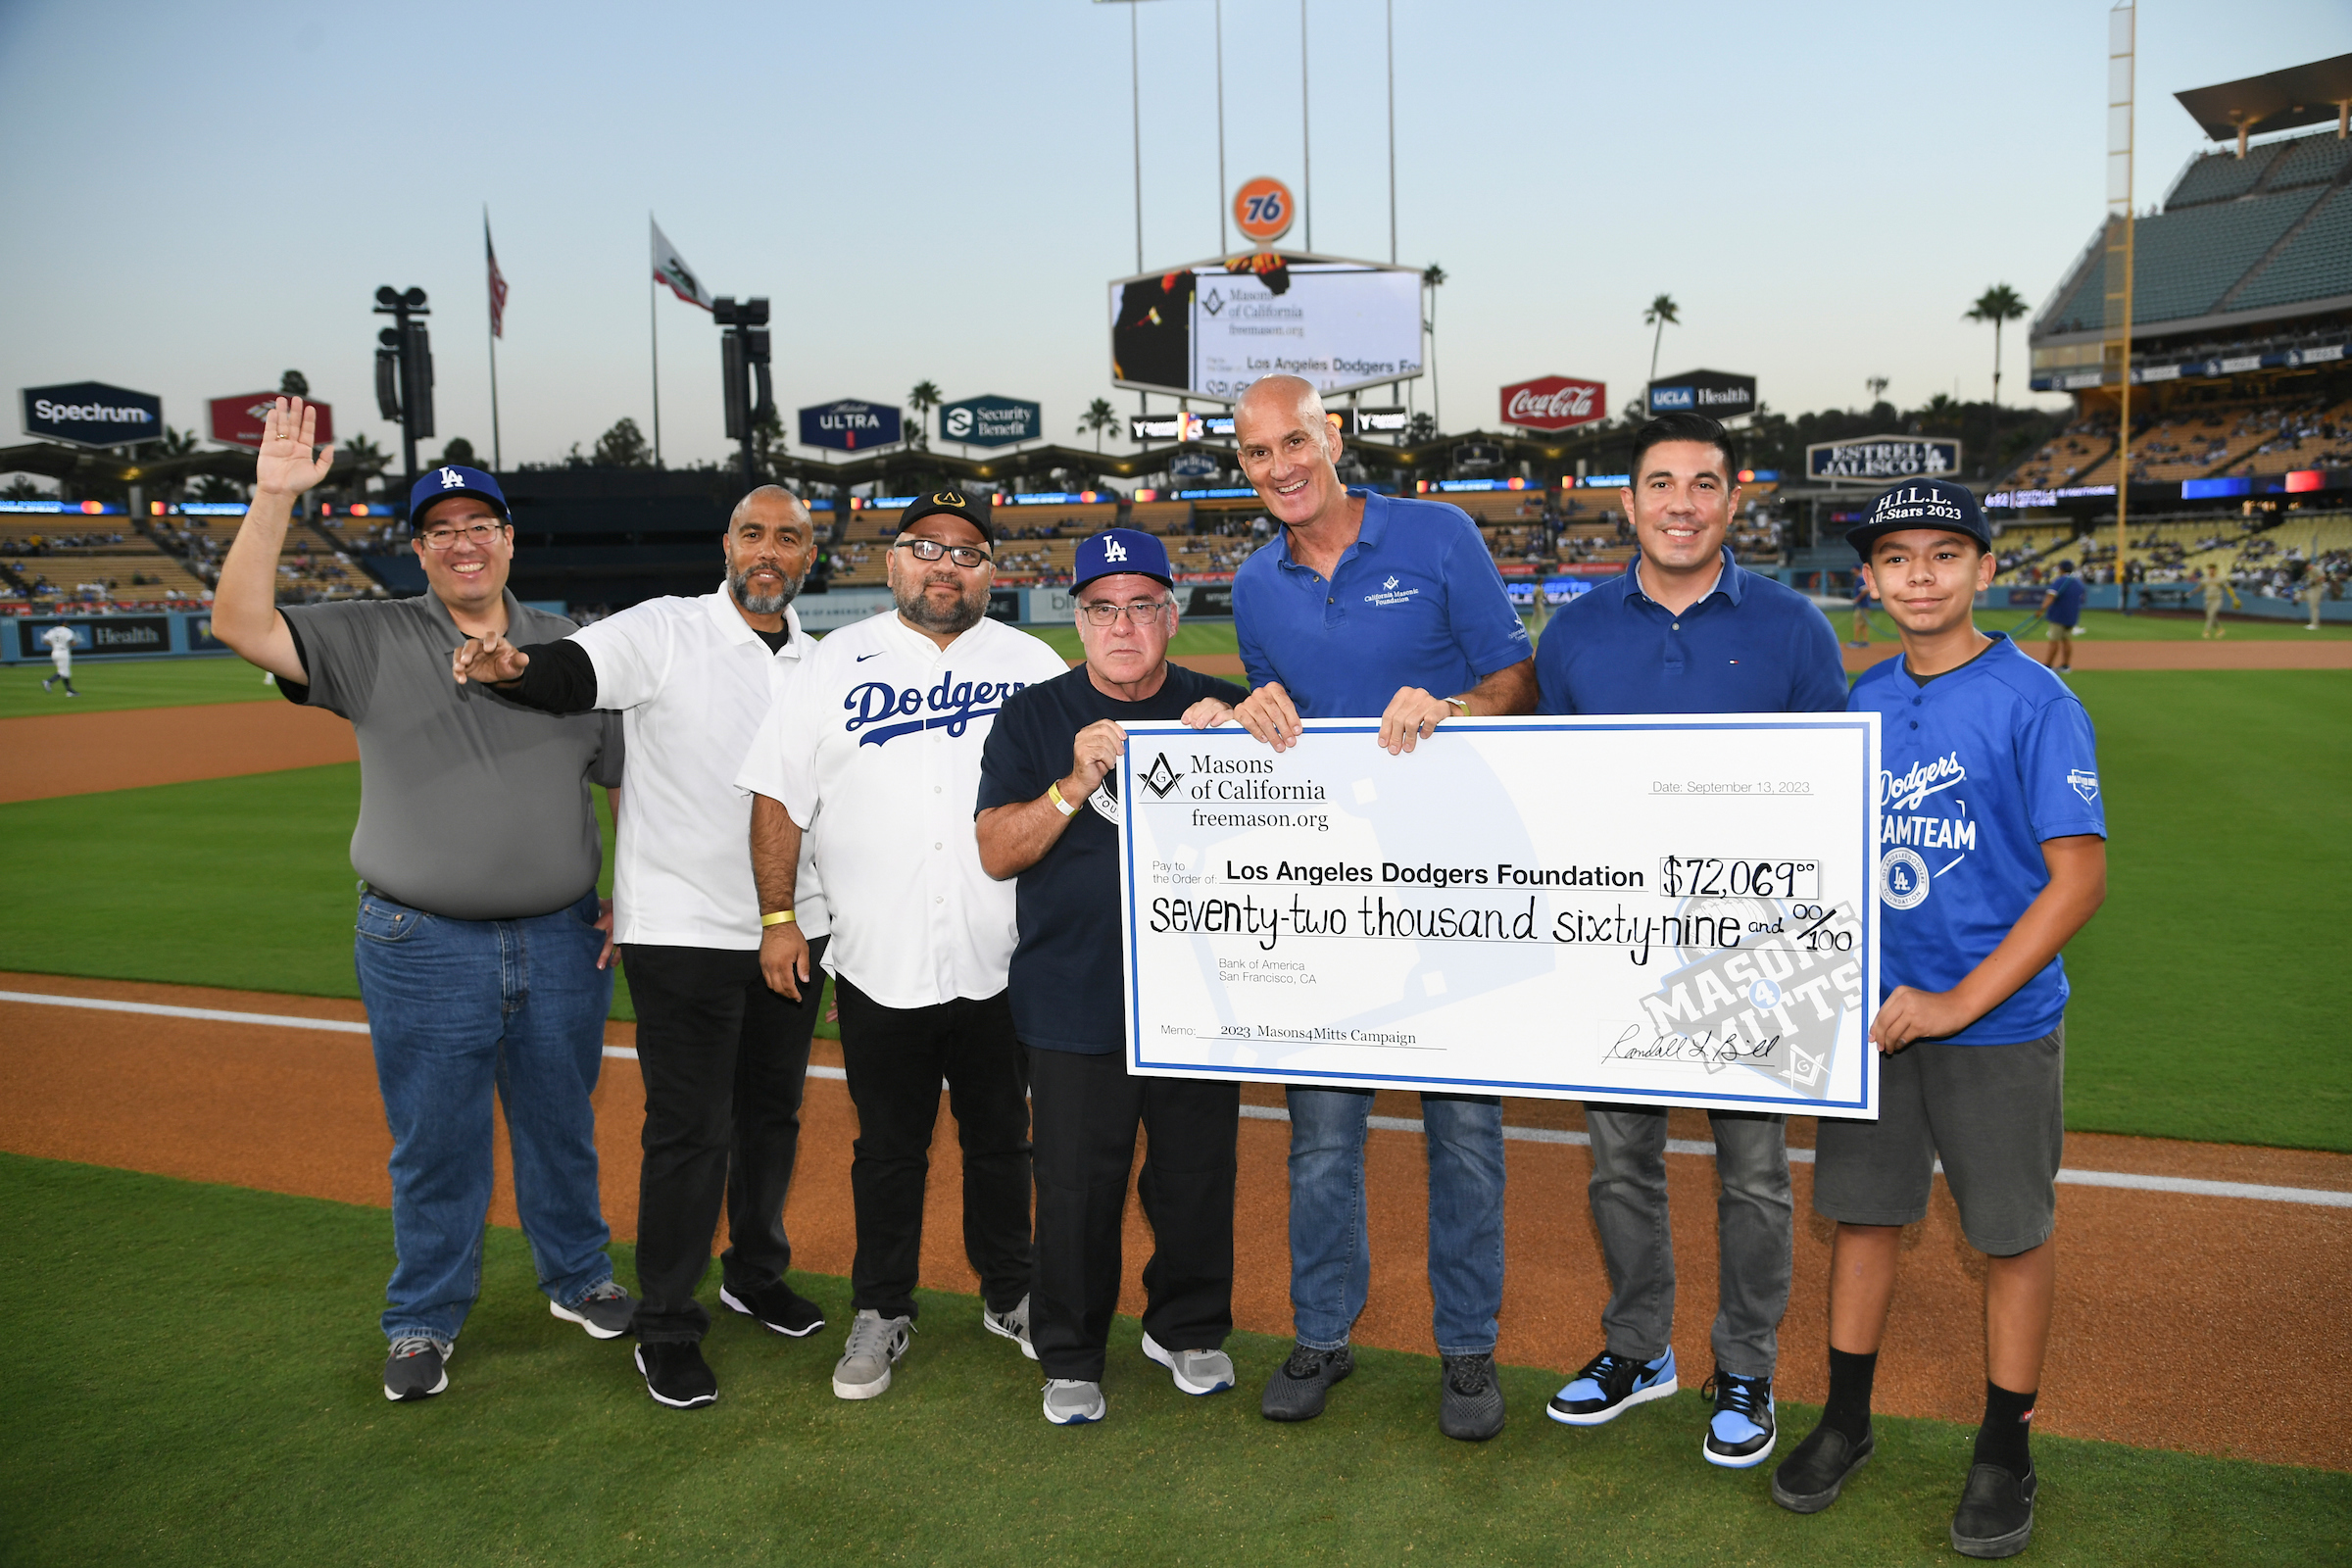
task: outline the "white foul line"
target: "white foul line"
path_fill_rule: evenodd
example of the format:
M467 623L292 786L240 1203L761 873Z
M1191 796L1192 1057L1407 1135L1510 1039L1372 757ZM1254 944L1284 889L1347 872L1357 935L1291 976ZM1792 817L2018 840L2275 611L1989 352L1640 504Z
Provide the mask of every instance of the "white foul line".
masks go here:
M2352 1193L2170 1176L2069 1168L2061 1168L2055 1179L2062 1184L2352 1208ZM303 1029L364 1035L369 1031L366 1022L7 991L0 991L0 1003L52 1005L219 1022ZM1501 1130L1507 1140L1589 1147L1590 1135L1580 1131L1507 1125ZM1665 1150L1670 1154L1712 1157L1716 1149L1712 1142L1669 1139ZM1423 1133L1423 1122L1413 1118L1369 1116L1368 1125L1375 1130ZM1243 1119L1290 1120L1283 1107L1244 1104L1239 1109ZM811 1063L808 1076L838 1081L847 1079L843 1068ZM639 1053L628 1047L605 1046L604 1056L635 1060ZM1788 1149L1790 1163L1812 1163L1812 1149Z

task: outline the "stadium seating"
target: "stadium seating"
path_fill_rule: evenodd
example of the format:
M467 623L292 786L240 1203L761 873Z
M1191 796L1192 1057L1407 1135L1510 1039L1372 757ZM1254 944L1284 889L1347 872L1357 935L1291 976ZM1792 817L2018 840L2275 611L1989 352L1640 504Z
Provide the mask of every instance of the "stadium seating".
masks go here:
M2325 409L2310 407L2282 414L2275 412L2254 430L2256 441L2240 462L2234 459L2227 473L2250 475L2281 473L2296 469L2352 466L2352 398Z
M2352 292L2352 185L2332 192L2290 244L2235 290L2229 300L2231 309L2257 309Z
M2281 190L2303 185L2325 183L2332 179L2352 158L2352 142L2323 133L2273 144L2278 153L2264 183L2265 191Z
M2313 205L2314 193L2306 189L2242 201L2203 205L2142 219L2136 223L2133 313L2135 322L2145 323L2209 315L2229 291ZM2104 324L2105 267L2096 261L2084 270L2071 300L2041 327L2046 333L2095 330Z
M2210 153L2200 156L2188 166L2166 198L2165 209L2170 212L2196 205L2234 199L2251 191L2284 144L2271 143L2250 148L2247 157L2239 159L2233 150Z
M1156 501L1136 503L1131 507L1128 526L1154 534L1176 534L1190 531L1194 514L1193 503Z
M2066 427L2014 469L1997 488L2051 489L2074 482L2075 477L2112 451L2116 435L2112 422L2090 418Z

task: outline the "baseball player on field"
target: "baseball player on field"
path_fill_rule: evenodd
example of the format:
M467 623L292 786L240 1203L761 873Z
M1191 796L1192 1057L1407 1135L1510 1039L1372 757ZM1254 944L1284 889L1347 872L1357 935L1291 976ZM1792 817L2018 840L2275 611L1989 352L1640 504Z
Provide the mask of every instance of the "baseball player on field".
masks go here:
M791 998L811 984L811 954L794 918L804 834L828 895L832 940L820 962L834 977L848 1088L859 1119L852 1168L857 1242L852 1274L854 1318L832 1382L839 1398L867 1399L885 1393L912 1333L928 1159L944 1077L962 1151L964 1250L983 1287L985 1327L1036 1357L1029 1332L1031 1147L1026 1066L1006 990L1017 928L1015 888L984 871L973 825L984 745L1007 696L1065 674L1065 662L1044 642L986 616L994 566L989 500L943 490L905 508L886 567L896 610L833 632L808 657L801 679L770 713L737 779L753 800L750 848L764 931L760 959L769 984Z
M1985 1255L1986 1393L1973 1462L1948 1535L1955 1550L1972 1557L2010 1557L2029 1544L2038 1482L2028 1448L2055 1293L2054 1186L2063 1145L2064 1011L2070 989L2059 953L2105 900L2106 835L2092 727L2082 706L2058 677L2002 637L1976 629L1971 605L1997 570L1978 500L1960 484L1920 479L1884 493L1850 534L1904 650L1861 676L1847 706L1882 715L1880 905L1884 992L1871 1035L1883 1054L1878 1121L1822 1120L1818 1136L1813 1207L1837 1224L1830 1294L1830 1390L1822 1422L1774 1473L1773 1497L1791 1512L1820 1512L1874 1451L1870 1395L1899 1260L1901 1228L1925 1216L1939 1157L1968 1243Z
M53 676L43 681L44 692L49 691L55 682L63 682L68 697L79 697L72 682L72 661L74 637L71 628L62 624L52 626L41 635L40 641L49 649L55 672Z

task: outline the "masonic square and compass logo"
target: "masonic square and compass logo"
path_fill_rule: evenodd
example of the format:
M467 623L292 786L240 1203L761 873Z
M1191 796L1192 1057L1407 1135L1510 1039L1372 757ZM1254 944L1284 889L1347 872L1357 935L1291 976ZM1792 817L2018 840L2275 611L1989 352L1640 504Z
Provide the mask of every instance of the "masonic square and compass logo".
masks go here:
M1140 775L1140 780L1152 793L1154 799L1165 800L1181 781L1183 775L1173 769L1165 753L1160 752L1148 771Z

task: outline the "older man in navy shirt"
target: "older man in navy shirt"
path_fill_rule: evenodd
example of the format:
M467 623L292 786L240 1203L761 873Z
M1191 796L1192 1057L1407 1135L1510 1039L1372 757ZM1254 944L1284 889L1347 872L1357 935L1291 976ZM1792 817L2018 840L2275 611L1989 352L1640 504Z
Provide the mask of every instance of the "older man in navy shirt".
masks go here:
M1310 383L1279 374L1254 382L1235 410L1241 466L1284 533L1242 564L1233 589L1238 641L1252 693L1230 715L1278 751L1298 742L1303 717L1380 717L1379 743L1393 754L1409 752L1453 713L1505 714L1530 711L1537 697L1530 640L1476 527L1459 508L1345 489L1335 471L1342 442ZM1504 1410L1493 1364L1503 1277L1503 1153L1499 1098L1426 1094L1422 1101L1429 1163L1429 1270L1437 1346L1445 1363L1439 1426L1449 1437L1481 1442L1502 1429ZM1292 1293L1298 1348L1267 1385L1260 1409L1269 1419L1298 1421L1320 1414L1328 1389L1353 1370L1348 1334L1369 1294L1368 1233L1361 1186L1370 1091L1290 1087Z
M1599 584L1553 617L1537 658L1544 713L1565 714L1842 711L1848 695L1835 633L1822 611L1790 588L1740 568L1724 543L1738 496L1735 443L1716 420L1696 414L1672 414L1641 428L1622 502L1636 529L1640 553L1626 574ZM1701 1452L1712 1463L1740 1469L1759 1464L1772 1452L1775 1431L1771 1384L1790 1279L1793 1220L1782 1115L1712 1111L1718 1172L1719 1309L1712 1330L1714 1405ZM1667 1212L1665 1110L1636 1105L1587 1104L1593 1166L1589 1195L1614 1292L1602 1315L1606 1348L1550 1400L1548 1414L1572 1426L1604 1424L1632 1405L1674 1394L1678 1385L1671 1341L1675 1278Z

